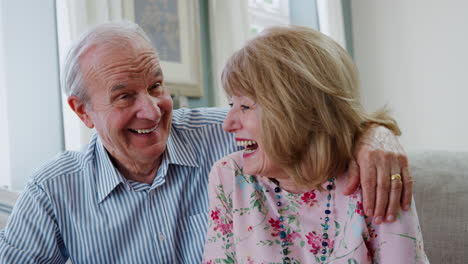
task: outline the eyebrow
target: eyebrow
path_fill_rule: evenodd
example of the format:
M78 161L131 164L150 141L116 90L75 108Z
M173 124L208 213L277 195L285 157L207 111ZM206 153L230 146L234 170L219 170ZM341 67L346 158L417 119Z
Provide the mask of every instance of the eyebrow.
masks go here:
M162 71L161 68L158 68L156 72L154 73L154 77L158 78L161 77L162 77L163 73L162 75Z
M118 84L116 85L115 85L110 89L110 93L114 93L120 90L125 89L127 85L125 84Z
M110 89L110 93L114 93L119 91L120 90L124 89L128 86L125 84L119 84L112 86L112 88ZM162 71L159 67L158 69L154 74L153 76L156 78L162 77Z

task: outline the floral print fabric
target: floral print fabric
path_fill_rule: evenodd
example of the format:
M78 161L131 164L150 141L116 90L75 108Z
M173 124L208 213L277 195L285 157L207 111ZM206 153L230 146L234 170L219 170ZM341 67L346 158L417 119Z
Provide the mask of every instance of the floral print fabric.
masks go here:
M423 249L422 237L414 204L409 212L400 212L395 223L374 226L372 219L364 216L362 205L362 196L360 190L348 197L341 194L348 178L344 174L335 179L335 190L331 191L331 210L328 233L328 239L323 237L323 228L328 191L311 190L301 194L291 194L282 189L280 193L273 192L276 185L266 177L245 175L242 171L242 152L237 152L217 162L213 167L210 176L209 190L210 208L208 219L208 228L203 259L203 263L247 263L251 264L270 263L282 263L284 249L281 245L280 232L286 231L287 255L292 259L291 263L342 263L351 264L374 263L429 263ZM325 262L320 261L322 244L325 240L328 244L327 258ZM277 206L278 194L281 198L281 206ZM282 216L283 222L279 221Z

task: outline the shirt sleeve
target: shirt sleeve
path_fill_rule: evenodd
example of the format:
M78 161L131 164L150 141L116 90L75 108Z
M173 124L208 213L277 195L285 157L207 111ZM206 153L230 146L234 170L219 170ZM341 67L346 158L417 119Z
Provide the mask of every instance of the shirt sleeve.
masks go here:
M208 188L210 205L208 214L208 225L206 238L202 263L235 263L235 251L233 234L232 201L232 190L232 186L230 188L222 183L220 179L221 177L232 178L232 184L234 183L234 175L224 175L230 172L222 167L224 166L228 166L226 162L216 162L212 169L209 178L209 186Z
M20 196L16 204L5 228L0 233L0 263L65 263L68 257L62 240L60 234L50 201L46 193L35 182L30 182Z
M420 264L429 262L424 251L422 236L414 201L409 211L401 211L398 216L396 221L392 223L385 223L378 225L374 224L371 217L366 219L367 229L367 233L364 234L364 238L372 256L373 262L382 264L391 263L399 263L403 264L408 263L416 263Z

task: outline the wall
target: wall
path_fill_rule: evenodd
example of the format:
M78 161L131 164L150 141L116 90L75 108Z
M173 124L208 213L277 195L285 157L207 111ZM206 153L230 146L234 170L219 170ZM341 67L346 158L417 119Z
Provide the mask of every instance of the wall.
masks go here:
M11 185L11 178L9 152L10 152L8 131L7 112L6 88L5 73L4 57L3 38L3 27L0 26L0 147L0 187L9 186ZM0 1L0 14L2 14L2 8L3 4ZM0 24L1 26L1 19Z
M468 1L447 0L443 1L433 0L398 0L388 1L358 0L352 2L353 37L355 59L361 73L363 103L371 111L385 104L389 105L404 132L401 140L407 149L418 149L423 148L468 151L468 105L466 101L468 97L468 91L466 82L468 54L468 17L466 11L468 7Z
M3 34L2 44L4 53L4 68L6 93L3 99L7 101L6 107L9 149L1 155L9 155L9 163L11 174L6 176L1 172L0 177L9 177L12 189L21 190L28 179L41 164L63 150L62 124L61 119L58 62L55 16L55 0L17 0L15 1L2 1L0 26Z

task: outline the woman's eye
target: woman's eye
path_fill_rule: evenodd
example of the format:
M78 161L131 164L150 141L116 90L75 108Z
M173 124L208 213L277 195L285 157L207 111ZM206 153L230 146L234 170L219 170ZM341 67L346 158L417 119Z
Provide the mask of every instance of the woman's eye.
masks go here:
M233 103L230 103L228 104L231 109L233 107Z
M240 106L241 110L246 110L250 109L250 107L245 105L242 105Z

